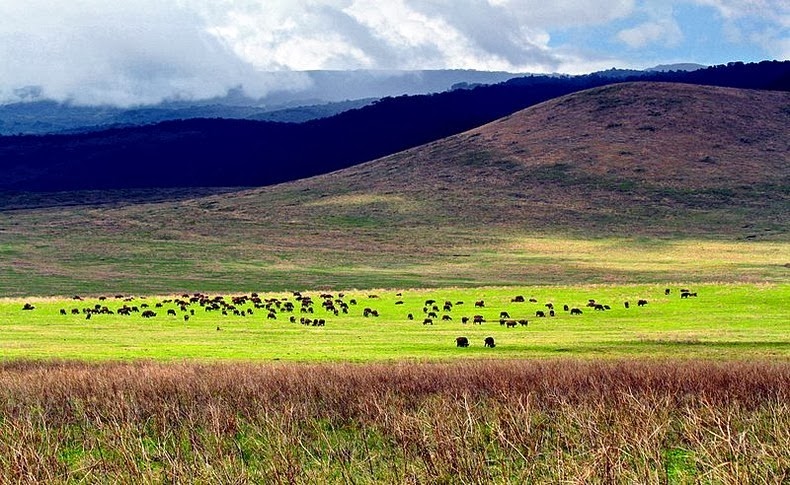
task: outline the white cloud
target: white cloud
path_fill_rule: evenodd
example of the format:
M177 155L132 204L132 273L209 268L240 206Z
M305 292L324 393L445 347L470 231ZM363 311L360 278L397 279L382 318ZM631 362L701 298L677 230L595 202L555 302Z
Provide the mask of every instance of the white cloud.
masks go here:
M729 42L741 44L746 43L758 46L764 51L775 58L783 60L790 59L790 13L790 3L786 0L690 0L696 4L711 7L720 15L724 22L723 33Z
M345 69L364 68L387 69L464 68L540 72L550 72L565 64L569 56L549 49L549 28L600 24L628 15L633 9L635 0L602 0L597 2L514 0L364 0L219 1L202 0L200 11L212 32L241 57L261 69L285 68L298 69Z
M632 28L623 30L618 33L618 38L632 48L637 49L643 48L651 44L659 44L672 47L679 45L683 38L683 34L677 22L670 18L656 21L651 21L645 22Z
M729 36L731 42L787 58L790 5L784 0L278 0L0 0L0 102L14 99L21 86L41 86L45 96L80 103L109 103L125 105L156 102L170 97L199 98L223 95L229 88L239 86L256 98L276 89L301 89L310 80L293 70L334 69L463 69L580 73L615 66L625 67L636 63L634 51L647 56L652 49L676 47L673 57L682 57L685 38L673 8L682 5L707 6L717 13L714 20ZM612 37L630 49L612 50ZM684 19L683 27L704 20ZM618 33L614 25L629 25Z
M195 13L182 7L155 0L139 0L111 4L100 0L26 0L0 2L0 102L14 99L15 88L40 84L46 97L82 104L104 104L127 105L158 102L168 98L206 98L225 94L231 88L242 85L249 96L262 96L283 82L270 76L262 76L206 32Z

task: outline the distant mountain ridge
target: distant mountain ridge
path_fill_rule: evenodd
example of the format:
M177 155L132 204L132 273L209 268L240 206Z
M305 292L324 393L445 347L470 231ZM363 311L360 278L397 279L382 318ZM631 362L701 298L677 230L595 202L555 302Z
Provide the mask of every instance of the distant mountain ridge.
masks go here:
M347 110L362 107L380 98L391 96L429 94L456 89L466 89L503 82L524 75L505 72L487 72L467 70L394 71L358 70L354 71L306 71L302 74L310 79L310 86L292 91L278 90L261 99L250 99L239 89L230 90L226 96L206 100L184 101L169 101L158 104L128 108L108 106L80 106L43 99L40 88L23 90L29 101L0 105L0 135L78 133L128 126L151 124L165 121L198 118L249 119L268 121L299 123L335 115ZM643 72L658 72L673 70L692 70L706 67L696 63L651 67ZM629 70L613 70L605 72L616 77L641 75L643 71Z
M284 122L302 122L334 115L346 110L361 107L377 99L390 96L429 94L451 90L458 84L479 85L496 84L525 74L463 70L392 71L359 70L355 71L308 71L293 73L296 77L304 77L306 85L291 89L276 89L262 99L248 98L241 89L231 89L226 96L206 100L184 101L167 101L160 104L127 108L108 106L80 106L43 99L40 90L30 89L29 101L0 105L0 135L43 134L96 131L113 127L151 124L164 121L199 118L249 119Z
M260 186L274 184L334 171L471 129L538 103L573 92L628 80L597 75L571 77L535 76L514 79L500 84L431 95L386 98L364 108L348 111L332 117L295 125L252 121L195 119L76 135L0 137L0 190L15 191L33 190L46 191L123 188ZM649 73L634 79L640 80L718 85L755 89L790 90L790 62L765 62L757 64L736 63L690 72Z
M264 107L227 104L203 104L189 105L182 103L170 103L148 107L125 109L104 106L94 107L85 107L65 105L51 101L39 101L0 106L0 135L30 134L34 135L86 133L110 129L153 124L166 121L201 118L212 119L243 119L292 123L300 123L316 119L332 116L345 111L362 107L371 103L376 99L359 99L357 100L274 109Z

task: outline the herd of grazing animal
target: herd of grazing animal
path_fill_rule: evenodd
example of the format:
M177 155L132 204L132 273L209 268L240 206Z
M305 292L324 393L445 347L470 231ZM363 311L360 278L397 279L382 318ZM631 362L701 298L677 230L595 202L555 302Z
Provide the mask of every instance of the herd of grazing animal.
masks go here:
M201 309L206 313L218 312L224 316L251 319L259 312L268 320L278 320L282 315L290 322L312 327L325 327L328 319L342 315L357 315L359 310L350 314L351 308L357 305L356 299L346 299L344 293L333 294L321 293L315 299L300 292L293 292L289 297L262 299L256 292L246 295L226 297L222 295L211 296L201 293L183 294L178 297L149 302L146 298L120 295L114 297L120 302L111 309L106 297L98 297L99 302L93 305L80 304L70 309L62 308L58 311L62 316L81 315L86 319L100 315L115 315L127 317L137 314L144 319L167 318L180 318L187 322L196 315L196 310ZM482 325L488 321L482 313L498 315L498 323L505 328L529 327L530 321L523 316L534 314L535 318L550 320L561 315L576 317L583 316L585 307L598 312L611 311L611 305L589 298L584 305L572 306L565 303L560 311L551 301L540 305L537 299L516 295L510 299L510 306L501 310L496 304L487 306L484 299L474 301L474 314L459 316L460 325ZM422 325L433 325L437 322L453 322L452 313L459 313L457 309L464 306L464 302L447 300L442 303L429 297L422 306ZM374 319L380 316L379 310L369 306L361 310L361 316ZM697 293L682 288L679 292L681 299L697 297ZM458 337L455 341L457 347L467 347L471 344L467 337ZM492 336L484 339L484 347L495 348L495 343ZM395 302L396 308L405 304L399 291ZM637 299L636 307L648 306L648 299ZM21 310L32 311L37 308L30 303L25 303ZM407 313L407 320L413 321L417 312ZM379 295L371 294L366 297L374 301L379 299ZM631 309L630 301L623 301L624 309ZM73 296L73 301L84 302L81 296ZM666 287L663 294L670 295L673 291ZM514 319L511 315L521 316Z
M499 324L507 328L526 327L530 324L527 318L511 319L511 312L517 312L525 313L523 304L538 304L538 300L534 298L527 299L522 295L516 295L510 299L510 304L521 304L514 307L499 312ZM422 320L423 325L433 325L437 321L439 308L435 299L429 299L424 302L423 312L427 316ZM552 302L548 302L540 309L534 310L534 317L550 319L559 315L559 310L557 310ZM613 308L608 304L602 303L594 299L589 299L583 306L597 311L606 312ZM450 314L455 306L464 304L459 301L454 304L450 301L445 301L442 311L446 313L441 316L441 321L452 321ZM459 319L464 326L470 322L474 324L481 325L487 321L482 314L476 314L471 317L463 316ZM564 304L562 308L564 313L574 317L583 315L584 311L580 308ZM466 336L456 337L456 347L469 347L470 343ZM680 292L681 298L695 297L698 295L683 288ZM484 299L474 301L474 309L488 308ZM493 337L487 337L484 342L485 347L493 348L495 345ZM637 307L645 307L648 303L647 299L637 299ZM629 301L623 301L624 309L630 309L631 305ZM407 313L407 320L414 320L414 313ZM672 289L666 288L663 294L670 295ZM396 305L404 303L397 300Z
M201 293L185 294L177 297L149 303L145 297L138 297L116 295L116 299L124 301L114 310L107 304L96 304L92 306L75 307L68 311L65 307L59 310L60 315L84 315L87 320L93 315L116 315L127 317L137 314L146 319L153 319L161 315L156 310L162 309L166 318L183 318L184 323L196 316L196 309L201 309L206 313L216 312L228 317L252 318L258 310L268 320L277 320L280 315L289 314L288 322L299 323L306 326L321 327L326 325L326 319L312 316L316 312L313 298L293 291L293 298L276 298L262 299L256 292L246 295L226 297L222 295L210 296ZM320 294L321 306L325 313L337 316L341 313L348 314L350 305L357 304L353 299L347 304L341 297L335 298L331 295ZM27 302L22 310L34 310L35 306ZM295 315L297 312L308 315L297 319ZM83 301L83 297L75 296L74 301ZM108 298L101 296L98 300L105 302Z

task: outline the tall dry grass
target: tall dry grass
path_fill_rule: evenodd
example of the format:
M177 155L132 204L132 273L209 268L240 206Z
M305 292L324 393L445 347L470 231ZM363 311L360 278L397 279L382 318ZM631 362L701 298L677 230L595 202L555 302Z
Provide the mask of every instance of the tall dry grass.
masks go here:
M164 363L11 362L0 365L0 483L68 482L285 483L492 483L563 482L574 483L788 483L790 475L790 364L778 362L655 362L645 361L589 362L563 360L438 363L288 365Z

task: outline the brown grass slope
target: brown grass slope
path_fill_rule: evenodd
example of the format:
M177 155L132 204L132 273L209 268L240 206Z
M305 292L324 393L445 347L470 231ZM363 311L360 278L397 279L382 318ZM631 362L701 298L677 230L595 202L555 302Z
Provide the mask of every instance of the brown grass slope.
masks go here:
M0 294L67 293L114 287L140 290L259 288L263 281L275 288L417 286L558 282L642 281L646 275L587 268L553 252L557 241L614 237L649 245L682 240L769 241L782 247L787 242L790 207L790 94L659 83L630 83L589 90L538 105L475 130L337 172L283 185L167 202L100 205L3 211L0 221L0 248L7 257L1 263ZM521 247L524 238L545 238L547 247ZM678 277L669 270L649 276L649 281ZM769 274L786 275L786 270L771 261ZM718 281L725 276L710 272L698 278ZM728 277L751 279L751 268ZM536 253L528 266L523 258L525 252Z
M353 220L411 226L427 223L592 235L662 235L784 238L790 181L790 94L662 83L630 83L594 89L553 100L465 133L335 173L285 185L214 199L218 205L238 214L267 212L296 221Z

